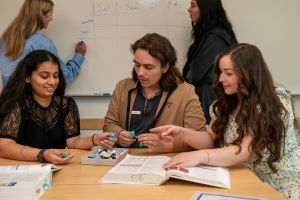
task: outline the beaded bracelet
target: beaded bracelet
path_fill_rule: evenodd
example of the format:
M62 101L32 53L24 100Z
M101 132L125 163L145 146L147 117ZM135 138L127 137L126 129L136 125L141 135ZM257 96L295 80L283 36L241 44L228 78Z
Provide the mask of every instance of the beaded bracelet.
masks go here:
M92 142L94 146L98 146L94 143L94 137L98 134L93 134L92 137Z

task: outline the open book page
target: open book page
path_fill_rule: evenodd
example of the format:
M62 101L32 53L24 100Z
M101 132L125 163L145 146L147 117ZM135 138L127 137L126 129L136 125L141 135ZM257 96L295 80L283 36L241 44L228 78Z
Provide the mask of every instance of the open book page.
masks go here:
M18 172L16 171L22 172L39 171L51 171L52 165L53 164L38 164L36 165L20 165L6 166L2 166L0 167L0 171L1 173L10 172Z
M0 166L0 173L4 173L19 172L23 173L26 172L47 172L51 171L52 172L57 171L61 169L62 169L62 167L52 164L45 163L45 164L26 165L20 165L4 166Z
M192 200L266 200L263 198L258 197L244 196L235 195L221 194L213 193L201 192L197 192L189 199Z
M230 179L229 170L226 168L220 167L204 166L198 165L200 166L184 168L182 167L170 167L167 173L170 177L181 179L193 182L201 183L214 186L225 188L230 188Z
M162 168L162 165L167 162L170 158L166 156L133 156L128 154L125 158L108 172L101 180L101 182L108 183L140 184L152 184L157 185L161 184L171 177L184 180L205 184L225 188L230 188L230 178L228 168L205 166L201 166L185 168L181 167L173 167L167 171Z
M101 180L102 182L111 183L116 183L139 184L153 184L157 185L163 182L168 179L166 172L162 167L163 164L171 158L164 156L132 156L128 154L125 158L108 172Z

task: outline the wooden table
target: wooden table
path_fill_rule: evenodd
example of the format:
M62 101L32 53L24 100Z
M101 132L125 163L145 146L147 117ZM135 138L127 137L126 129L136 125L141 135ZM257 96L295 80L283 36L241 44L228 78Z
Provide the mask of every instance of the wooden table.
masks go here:
M281 194L274 189L268 184L262 181L254 174L250 170L243 166L238 166L230 168L231 184L231 189L225 189L208 186L175 179L170 179L164 184L159 186L137 185L115 184L107 184L99 183L98 181L112 166L105 166L83 165L80 164L80 155L87 153L87 151L81 150L65 150L66 152L70 151L76 155L73 159L70 164L63 165L61 170L54 172L53 177L52 185L42 197L43 200L52 200L61 199L65 200L114 199L128 199L132 200L151 199L189 199L195 192L200 191L239 195L256 196L274 200L284 199ZM30 164L34 164L31 162L23 162L5 159L0 159L0 164L3 165ZM130 149L130 154L139 155L154 155L154 154L145 149Z

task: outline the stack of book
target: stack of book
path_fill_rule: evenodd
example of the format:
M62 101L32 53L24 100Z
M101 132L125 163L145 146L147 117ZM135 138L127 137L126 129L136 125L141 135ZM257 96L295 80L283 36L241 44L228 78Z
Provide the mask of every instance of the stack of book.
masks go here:
M61 168L59 168L52 164L39 164L35 165L26 165L4 166L0 166L0 200L10 200L17 199L28 200L32 200L39 199L44 193L51 185L52 179L52 172L57 170Z

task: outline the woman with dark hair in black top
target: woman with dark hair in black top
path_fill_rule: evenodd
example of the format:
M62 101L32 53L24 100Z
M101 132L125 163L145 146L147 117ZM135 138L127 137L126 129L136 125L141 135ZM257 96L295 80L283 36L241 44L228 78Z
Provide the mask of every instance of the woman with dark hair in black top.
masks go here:
M221 0L192 0L188 10L192 24L192 32L193 42L189 48L187 55L187 61L183 69L183 76L186 81L194 85L196 92L199 97L205 116L207 125L210 122L209 107L214 100L212 86L212 68L214 61L216 55L229 46L238 42L232 28L231 24L227 17L224 9Z
M110 147L115 143L116 139L111 139L109 133L98 134L88 137L80 137L80 129L78 108L74 100L70 97L64 97L65 87L65 81L57 58L49 52L44 50L37 50L28 54L18 65L15 71L9 79L0 96L0 157L19 160L47 162L58 164L63 164L69 162L73 155L62 156L62 152L57 149L71 148L88 149L96 145L106 147Z

